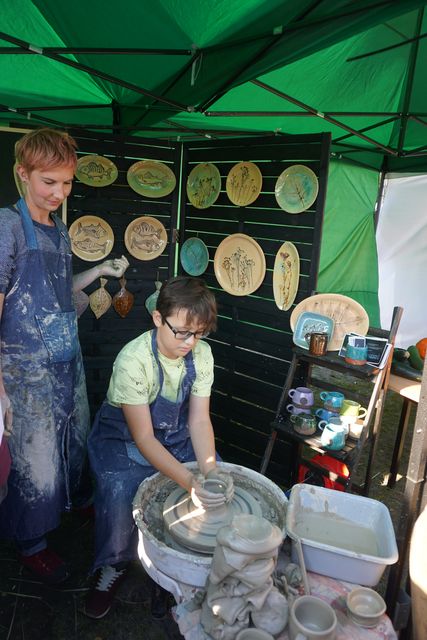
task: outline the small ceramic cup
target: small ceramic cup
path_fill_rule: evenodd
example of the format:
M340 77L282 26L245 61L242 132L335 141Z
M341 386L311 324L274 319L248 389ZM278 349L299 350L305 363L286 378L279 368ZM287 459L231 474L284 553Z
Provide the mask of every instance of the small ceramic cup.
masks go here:
M294 431L302 435L306 436L314 434L317 428L317 422L316 417L312 415L302 414L296 415L290 415L290 421L292 422Z
M361 365L366 364L368 351L368 347L360 347L351 345L347 345L345 353L345 361L350 364L355 365Z
M320 398L324 403L324 408L330 411L337 411L339 412L342 406L344 400L344 396L341 392L331 391L322 391L320 394Z
M357 439L361 436L363 428L363 424L358 422L352 422L350 423L349 424L349 436L355 439Z
M235 640L274 640L274 637L269 633L263 630L255 628L248 628L240 631L236 636Z
M292 401L294 405L305 408L310 407L314 404L314 398L313 391L306 387L298 387L294 389L290 389L288 394Z
M323 332L313 332L307 333L304 337L309 346L309 352L313 355L318 356L322 356L327 353L327 349L328 341L329 337L327 333Z
M358 403L354 401L348 399L344 399L340 412L341 415L349 418L353 418L355 422L357 419L361 419L365 417L367 412L367 409L363 407Z
M330 411L326 409L322 408L320 408L315 411L315 415L322 420L326 420L328 423L330 419L338 417L340 415L338 410L336 411Z
M331 450L340 450L344 447L346 438L346 429L344 425L340 423L339 424L332 422L332 418L330 422L322 421L319 422L318 427L322 430L321 441L321 445L325 448Z
M386 604L380 594L372 589L364 587L356 587L348 593L346 601L349 615L354 622L360 626L370 628L376 627L386 610Z
M321 599L315 596L304 595L295 599L290 609L289 622L289 634L290 640L334 640L336 634L337 618L333 608L327 603Z
M293 404L289 404L286 406L286 410L290 413L294 415L301 414L309 414L311 413L310 408L306 408L298 407Z

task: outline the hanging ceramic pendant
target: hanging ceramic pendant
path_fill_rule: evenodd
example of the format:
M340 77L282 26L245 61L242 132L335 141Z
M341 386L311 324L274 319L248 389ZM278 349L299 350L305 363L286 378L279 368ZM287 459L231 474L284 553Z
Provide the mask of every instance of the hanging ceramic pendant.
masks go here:
M83 291L79 291L73 295L74 303L78 319L82 315L89 305L89 296Z
M121 288L114 296L112 300L113 307L119 315L124 319L130 311L133 306L134 302L134 295L125 288L126 282L125 278L123 277L119 280Z
M105 288L107 282L107 278L100 278L101 287L89 295L90 307L98 320L110 307L112 303L112 299L111 296Z
M148 297L147 298L145 302L145 306L149 314L152 315L153 311L156 309L157 301L159 295L160 289L162 285L161 281L156 280L155 283L156 290Z

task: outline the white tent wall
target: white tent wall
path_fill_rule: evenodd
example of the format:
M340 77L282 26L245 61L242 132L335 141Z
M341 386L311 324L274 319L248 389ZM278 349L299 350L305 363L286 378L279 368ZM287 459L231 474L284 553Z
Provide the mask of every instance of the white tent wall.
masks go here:
M386 327L390 326L392 311L394 306L402 306L404 311L396 341L396 346L406 348L427 335L427 175L421 174L414 175L391 173L386 175L377 229L377 243L379 267L379 294L381 326Z

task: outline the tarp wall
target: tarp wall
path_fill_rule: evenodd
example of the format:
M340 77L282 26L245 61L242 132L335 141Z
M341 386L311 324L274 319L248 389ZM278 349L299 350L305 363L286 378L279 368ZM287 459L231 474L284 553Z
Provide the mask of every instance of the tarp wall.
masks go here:
M425 280L427 271L427 220L426 211L427 175L388 174L384 186L384 193L377 231L377 238L380 280L379 293L382 324L386 326L390 324L393 307L397 305L402 306L404 310L396 341L397 346L406 348L427 335L427 301Z
M325 211L317 292L332 292L347 295L356 300L367 310L371 326L380 326L378 295L378 277L377 254L374 226L374 216L379 184L379 172L339 161L331 161L329 169L328 186Z

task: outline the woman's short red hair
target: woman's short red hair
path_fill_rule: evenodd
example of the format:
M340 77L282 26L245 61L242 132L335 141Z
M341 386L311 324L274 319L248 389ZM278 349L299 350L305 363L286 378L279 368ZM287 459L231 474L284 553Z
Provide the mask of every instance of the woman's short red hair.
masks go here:
M23 166L29 173L35 169L48 169L62 165L71 166L75 168L77 161L76 151L77 145L75 141L68 133L48 128L37 129L26 134L15 143L15 156L17 163Z

